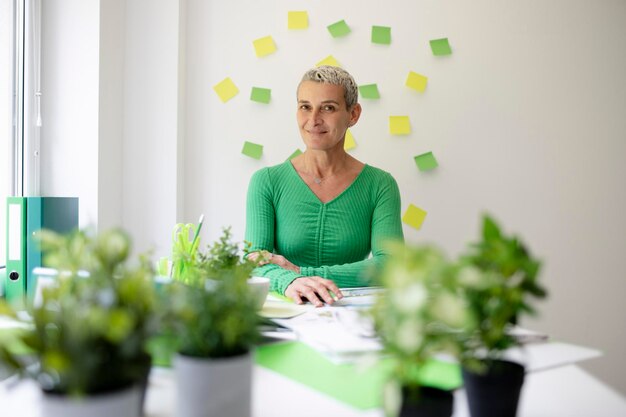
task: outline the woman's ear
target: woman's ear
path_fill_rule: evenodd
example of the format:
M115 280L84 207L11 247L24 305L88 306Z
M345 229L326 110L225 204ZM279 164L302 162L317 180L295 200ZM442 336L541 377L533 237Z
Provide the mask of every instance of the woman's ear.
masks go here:
M350 111L350 115L351 115L349 123L349 127L355 125L358 121L360 117L362 110L360 103L356 103L352 108Z

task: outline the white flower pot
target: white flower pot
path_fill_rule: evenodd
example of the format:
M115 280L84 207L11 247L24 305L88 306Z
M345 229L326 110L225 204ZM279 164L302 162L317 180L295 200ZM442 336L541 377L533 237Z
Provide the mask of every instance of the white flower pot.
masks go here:
M176 377L177 395L176 417L251 417L252 369L252 355L249 353L233 357L217 359L191 357L177 354L174 359L174 368Z
M88 395L81 397L73 397L64 395L50 394L43 394L41 398L40 417L83 417L87 416L92 417L140 417L140 387L133 387L123 390L110 393L95 395Z

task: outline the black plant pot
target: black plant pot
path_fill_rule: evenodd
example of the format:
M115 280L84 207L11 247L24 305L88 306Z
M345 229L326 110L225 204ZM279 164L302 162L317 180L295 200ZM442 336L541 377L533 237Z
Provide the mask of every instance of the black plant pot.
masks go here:
M417 390L413 388L403 387L402 392L402 404L399 417L450 417L453 412L453 392L431 387L421 387Z
M463 368L462 374L471 417L516 417L521 388L524 381L524 366L508 361L496 360L489 363L486 373L480 374Z

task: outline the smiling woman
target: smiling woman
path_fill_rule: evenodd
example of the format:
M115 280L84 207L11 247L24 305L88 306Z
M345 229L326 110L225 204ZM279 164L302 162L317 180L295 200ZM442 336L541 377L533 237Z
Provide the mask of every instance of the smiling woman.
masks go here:
M271 290L283 293L298 303L309 301L317 306L327 303L332 304L343 296L339 288L365 286L369 284L368 274L370 268L378 267L387 255L384 248L385 241L403 239L400 217L400 197L397 183L390 174L356 159L344 151L346 130L357 123L361 114L356 83L350 74L338 67L322 66L309 70L303 77L297 89L297 123L306 148L304 153L284 163L257 171L252 177L248 190L246 240L252 243L251 257L256 258L261 251L273 253L254 274L271 278Z

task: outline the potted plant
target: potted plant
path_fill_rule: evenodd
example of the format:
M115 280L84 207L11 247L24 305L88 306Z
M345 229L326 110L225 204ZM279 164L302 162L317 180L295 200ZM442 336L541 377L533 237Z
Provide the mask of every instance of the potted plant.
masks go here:
M524 367L520 364L502 360L503 352L517 343L510 333L511 328L523 314L531 314L535 312L531 302L546 296L546 291L537 281L541 264L529 251L524 243L517 237L504 234L494 219L484 214L482 224L482 240L470 245L466 254L461 257L462 268L459 277L459 283L471 314L475 317L474 326L466 327L459 337L459 357L463 367L463 376L471 415L475 417L503 416L515 417L520 393L524 378Z
M450 417L453 411L453 395L451 391L427 386L422 381L423 372L434 355L442 353L458 354L458 346L453 339L460 328L468 327L473 317L467 313L463 298L457 290L457 267L445 257L442 251L431 245L415 247L396 243L390 250L391 256L385 264L381 276L382 284L387 290L384 296L378 298L373 310L375 326L382 340L385 353L393 362L392 378L386 386L384 404L388 415L438 417Z
M184 275L176 276L170 288L171 328L176 341L176 353L174 362L177 384L177 415L181 417L206 416L210 415L246 417L251 414L252 348L259 339L257 308L253 292L247 281L257 264L247 259L239 245L231 242L230 229L225 229L220 239L209 246L206 252L199 251L195 262L187 264Z
M142 256L136 264L129 263L130 239L121 230L108 230L96 236L84 231L76 231L65 236L43 230L40 235L41 247L45 254L46 264L58 270L59 274L53 285L42 289L42 303L31 308L32 326L18 334L18 338L30 351L30 355L19 354L4 346L0 347L1 361L22 376L34 379L43 390L42 415L51 416L137 416L141 414L141 386L145 386L150 366L150 357L145 351L146 342L156 329L154 290L152 280L153 272L149 261Z

